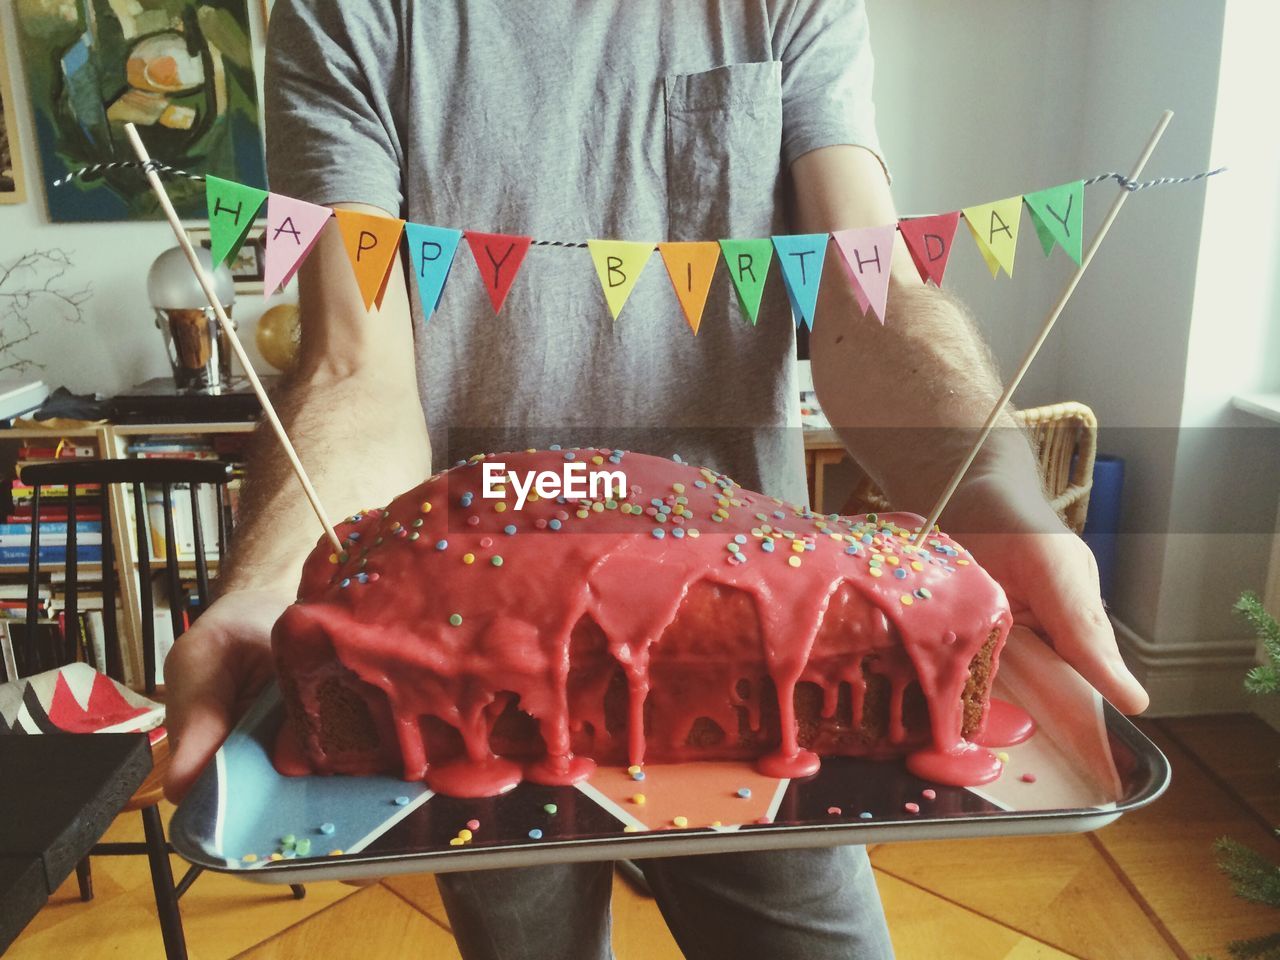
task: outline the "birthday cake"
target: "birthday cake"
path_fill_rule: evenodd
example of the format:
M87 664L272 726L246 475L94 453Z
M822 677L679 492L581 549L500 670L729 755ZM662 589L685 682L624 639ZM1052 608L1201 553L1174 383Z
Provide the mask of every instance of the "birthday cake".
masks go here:
M822 756L904 757L915 774L942 783L976 784L995 778L1000 767L990 751L975 744L987 718L991 685L1011 618L1003 591L960 546L939 531L914 544L922 520L910 514L820 515L738 487L724 475L676 461L614 450L552 450L477 457L431 478L385 507L352 516L337 527L342 553L323 540L306 561L297 600L275 624L273 647L288 720L276 747L277 767L287 773L395 774L453 796L485 796L503 792L523 780L564 785L588 776L595 765L694 760L750 760L765 774L795 778L816 772Z

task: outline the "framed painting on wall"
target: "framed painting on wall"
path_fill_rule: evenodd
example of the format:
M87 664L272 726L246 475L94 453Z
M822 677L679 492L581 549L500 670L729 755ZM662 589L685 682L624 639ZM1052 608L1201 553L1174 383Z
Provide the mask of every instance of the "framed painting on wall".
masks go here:
M3 30L0 27L0 203L18 203L25 200L25 189L22 165L22 156L15 113L15 105L9 71L5 56L5 40Z
M134 159L122 126L134 122L153 159L193 173L207 173L265 188L265 166L246 0L17 0L15 10L50 221L55 222L155 219L161 216L155 199L136 169L106 170L55 188L53 181L91 164ZM205 216L204 186L199 182L173 177L166 184L180 217L191 218Z

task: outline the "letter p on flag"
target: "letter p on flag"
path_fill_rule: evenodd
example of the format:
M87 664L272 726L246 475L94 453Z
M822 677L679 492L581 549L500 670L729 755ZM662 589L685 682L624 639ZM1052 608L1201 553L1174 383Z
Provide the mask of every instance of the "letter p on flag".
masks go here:
M336 209L334 213L366 310L381 305L405 221L383 215L376 215L348 209Z

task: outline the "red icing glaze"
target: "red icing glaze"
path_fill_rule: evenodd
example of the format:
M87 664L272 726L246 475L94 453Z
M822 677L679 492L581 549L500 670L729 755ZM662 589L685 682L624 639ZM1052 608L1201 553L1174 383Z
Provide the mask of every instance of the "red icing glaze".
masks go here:
M625 470L630 489L625 499L572 503L532 499L518 512L510 484L503 501L485 500L479 459L429 479L382 510L368 511L338 525L347 553L336 558L323 540L305 564L298 600L278 622L273 638L280 675L295 685L308 712L302 749L318 772L372 773L400 767L405 779L423 779L445 793L499 792L511 785L511 769L501 758L527 760L524 776L541 783L570 783L589 774L591 763L753 757L768 775L794 777L815 772L822 753L910 754L939 783L978 783L987 780L988 767L961 737L967 666L995 629L1001 646L1011 620L1001 588L944 534L934 534L919 551L909 541L922 520L906 513L867 518L828 518L740 488L711 471L635 453L613 463L607 450L577 450L572 457L596 470ZM867 685L864 672L883 677L890 702L888 735L875 745L841 739L822 725L806 750L799 745L794 696L799 688L817 687L826 719L843 708L860 722ZM325 751L312 723L322 683L352 674L385 745ZM546 451L490 455L513 471L562 471L570 452ZM928 707L928 728L908 729L906 698L915 683ZM755 733L777 731L772 753L738 740L743 724ZM536 731L503 728L512 701L536 723ZM626 692L623 716L606 715L606 692L614 684ZM708 720L714 733L690 746L690 733Z
M995 698L990 698L984 725L981 730L972 738L974 742L987 747L1003 747L1016 745L1029 739L1036 730L1036 723L1029 713L1014 704Z
M1001 765L997 757L987 748L961 739L948 749L924 749L909 753L906 763L908 771L922 779L945 784L968 786L974 786L995 780L1001 773Z

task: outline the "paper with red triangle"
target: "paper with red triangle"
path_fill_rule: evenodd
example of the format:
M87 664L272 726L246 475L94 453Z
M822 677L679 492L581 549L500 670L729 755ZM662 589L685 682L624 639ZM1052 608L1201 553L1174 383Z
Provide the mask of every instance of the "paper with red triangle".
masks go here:
M899 220L898 227L923 282L933 281L940 288L951 251L954 237L961 215L959 211L923 217Z
M1083 179L1023 195L1024 199L1039 240L1046 256L1050 254L1055 243L1061 246L1064 250L1077 264L1081 263L1082 253L1084 186Z
M881 226L840 230L832 233L843 264L853 287L855 296L865 316L869 309L883 326L886 318L887 296L896 228L895 224Z
M335 209L334 214L341 232L344 245L366 308L380 307L394 260L399 248L399 242L405 221L397 218L344 209Z
M596 239L587 241L587 245L612 317L615 322L636 284L654 249L655 243Z
M1001 200L962 209L967 225L993 277L1003 268L1008 276L1012 277L1023 197L1019 195Z
M273 193L267 199L267 227L265 235L264 295L269 296L288 284L317 241L321 231L332 215L330 208Z
M500 311L532 242L532 237L467 231L464 235L475 260L495 313Z
M659 243L658 248L687 322L696 337L699 330L709 291L720 256L720 245L713 241Z
M722 253L741 306L749 321L753 326L757 323L758 313L773 252L773 245L770 238L756 239L724 239L719 241Z
M221 178L210 174L205 177L210 236L210 250L215 267L231 259L238 251L252 227L258 212L268 195L265 190Z

